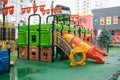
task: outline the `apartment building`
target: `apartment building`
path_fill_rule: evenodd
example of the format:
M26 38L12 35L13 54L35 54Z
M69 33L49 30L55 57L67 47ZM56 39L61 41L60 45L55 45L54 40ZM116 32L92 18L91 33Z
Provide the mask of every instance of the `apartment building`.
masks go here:
M109 6L109 0L76 0L76 12L79 13L91 13L92 8L93 9L104 8L108 6Z

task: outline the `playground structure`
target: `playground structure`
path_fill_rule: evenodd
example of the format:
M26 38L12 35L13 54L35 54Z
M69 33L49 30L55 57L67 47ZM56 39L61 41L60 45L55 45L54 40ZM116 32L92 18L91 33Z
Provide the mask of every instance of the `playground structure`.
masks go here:
M28 47L27 40L27 31L20 31L22 27L26 28L25 27L27 28L27 26L20 26L19 33L18 43L19 45L19 58L29 59L34 60L49 61L49 62L53 61L54 57L55 54L52 53L51 34L53 34L49 32L51 32L50 29L52 26L51 24L42 24L40 25L44 28L41 28L41 33L40 46L41 46L40 48L41 54L38 53L39 49L37 46L39 45L38 42L38 32L32 31L30 31L30 55L26 54L27 52ZM74 49L72 45L73 43L76 46L77 46L78 51L77 52L82 53L80 54L84 55L84 60L82 61L84 61L86 57L86 53L88 53L87 56L88 57L96 60L98 63L103 62L104 62L104 56L103 55L106 55L107 55L107 53L101 50L91 43L91 45L89 42L89 45L78 38L76 36L74 40L76 41L68 42L74 39L71 38L74 38L74 36L69 34L67 35L66 33L67 37L61 35L61 30L63 34L63 32L67 31L68 34L68 31L66 30L69 26L66 26L66 29L65 26L64 27L65 30L60 29L61 25L57 24L54 26L56 26L55 28L57 31L54 32L54 46L52 47L56 47L56 55L57 57L59 51L61 53L61 50L68 56L70 57L70 54L73 53L72 56L74 56L76 54L76 48ZM65 55L61 54L61 60L62 58L63 60ZM80 44L84 44L83 46L79 45L80 41L82 43ZM96 51L101 53L101 54L97 54L96 55ZM59 28L59 32L57 29ZM35 29L35 24L34 27ZM90 50L91 47L91 52ZM32 28L31 30L33 30ZM83 48L84 46L84 50ZM72 53L71 51L72 49ZM102 54L104 54L102 55L100 55ZM74 34L74 31L73 32ZM66 40L67 39L69 40Z
M23 25L18 27L18 48L19 46L18 53L18 58L34 60L37 60L49 62L53 62L55 57L58 58L60 54L60 59L62 60L70 58L70 65L72 66L81 65L85 65L85 61L87 57L92 59L99 63L104 63L104 55L107 55L107 52L102 51L102 50L91 43L88 43L84 40L87 40L86 36L87 34L91 37L88 38L89 42L92 37L92 31L88 29L88 30L84 28L83 27L82 25L75 23L75 21L71 19L69 18L71 18L70 14L67 14L67 19L65 19L65 14L60 14L64 8L63 6L54 8L51 9L53 13L46 18L46 24L41 24L41 16L38 14L33 13L35 14L29 16L28 21L28 25ZM39 24L35 25L30 25L30 18L33 16L38 16L39 18ZM52 16L53 20L52 23L48 23L49 18L51 18ZM73 22L74 24L72 27L69 22ZM44 8L45 6L42 8L42 12L45 12ZM82 37L84 37L83 39L79 39ZM62 15L62 19L61 16L58 15ZM77 20L79 18L78 16ZM85 36L80 36L83 35ZM101 54L96 54L99 53ZM67 10L69 10L68 8ZM62 20L62 24L61 22ZM34 7L33 8L34 10ZM48 14L48 11L47 12ZM83 40L85 41L82 41Z

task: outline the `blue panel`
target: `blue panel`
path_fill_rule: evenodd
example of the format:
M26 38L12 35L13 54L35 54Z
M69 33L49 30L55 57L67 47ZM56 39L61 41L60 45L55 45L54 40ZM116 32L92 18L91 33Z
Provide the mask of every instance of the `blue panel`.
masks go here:
M10 69L10 56L8 50L0 50L0 74L4 73L8 73Z
M100 25L99 24L99 22L98 18L94 18L94 26Z

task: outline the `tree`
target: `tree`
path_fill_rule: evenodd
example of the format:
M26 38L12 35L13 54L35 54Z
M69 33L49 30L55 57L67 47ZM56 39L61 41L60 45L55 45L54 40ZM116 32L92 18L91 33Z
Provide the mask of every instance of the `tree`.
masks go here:
M108 49L109 45L108 47L110 39L110 34L109 30L106 29L106 26L103 26L103 28L98 38L98 40L99 44L102 49L105 48L107 48L107 53L108 51Z

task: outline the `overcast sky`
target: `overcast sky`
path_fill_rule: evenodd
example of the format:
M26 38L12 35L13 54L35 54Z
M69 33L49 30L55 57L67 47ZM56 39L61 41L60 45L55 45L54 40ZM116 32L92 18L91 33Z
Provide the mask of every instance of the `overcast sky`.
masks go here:
M76 9L75 5L75 3L76 5L75 0L54 0L54 6L57 4L62 4L62 5L70 7L72 14L76 13L75 12L75 7ZM110 2L109 7L120 6L120 0L110 0ZM46 8L50 8L51 5L50 5L53 0L46 0ZM0 18L1 20L1 15Z
M57 4L62 4L62 5L70 7L71 11L74 12L75 8L75 3L76 5L75 0L54 0L54 5L55 6ZM47 0L46 4L50 5L48 6L46 7L50 7L50 6L51 1L53 1L53 0Z
M109 5L110 7L115 6L120 6L120 0L110 0L110 4Z
M54 0L54 1L54 5L59 4L60 4L70 7L72 13L75 13L75 3L76 5L75 0ZM110 0L109 7L120 6L120 0ZM47 2L46 3L50 5L51 1L53 1L53 0L47 0Z

